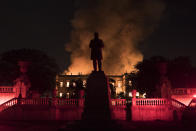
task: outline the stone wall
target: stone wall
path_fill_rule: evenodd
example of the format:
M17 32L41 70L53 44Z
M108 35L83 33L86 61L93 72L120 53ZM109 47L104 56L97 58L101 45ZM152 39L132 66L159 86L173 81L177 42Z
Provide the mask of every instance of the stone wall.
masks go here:
M39 106L41 105L16 105L12 108L10 108L5 111L0 113L0 119L3 120L79 120L81 119L82 111L84 111L80 108L76 106L75 107L71 106L57 107L52 107L45 105Z

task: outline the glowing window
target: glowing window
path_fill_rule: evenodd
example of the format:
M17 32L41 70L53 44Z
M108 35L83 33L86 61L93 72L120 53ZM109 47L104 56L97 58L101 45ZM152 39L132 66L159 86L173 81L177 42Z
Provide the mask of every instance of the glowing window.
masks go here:
M60 87L63 87L63 82L60 82Z
M143 96L143 98L146 98L146 93L144 93Z
M83 80L83 86L86 86L86 80Z
M69 98L69 94L70 96L69 92L67 93L66 94L66 98Z
M59 96L62 97L63 95L63 93L59 93Z
M66 86L69 87L70 83L71 82L67 81Z
M129 92L129 97L132 97L132 92Z
M131 86L132 85L132 81L130 79L129 81L129 85Z
M121 88L122 86L122 81L118 81L118 87Z
M140 97L139 96L139 92L136 92L136 96Z
M76 87L76 83L74 81L73 83L73 87Z

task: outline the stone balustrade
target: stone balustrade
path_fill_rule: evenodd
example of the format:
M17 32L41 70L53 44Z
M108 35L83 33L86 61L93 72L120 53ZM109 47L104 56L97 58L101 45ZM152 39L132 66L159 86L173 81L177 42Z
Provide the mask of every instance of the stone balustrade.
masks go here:
M54 101L55 101L55 105L77 105L79 100L80 99L65 99L59 98L61 99L55 98Z
M147 99L139 98L140 99L135 99L135 102L137 106L144 106L149 105L153 106L162 105L168 105L169 103L170 102L166 99L160 98L151 98Z
M173 120L173 111L176 110L181 113L186 106L181 103L177 101L172 99L154 98L147 99L141 98L133 98L132 101L132 106L127 106L127 100L125 99L111 99L113 117L112 119L126 120L128 114L130 116L133 121L144 121L160 119L161 120ZM36 108L32 110L34 111L34 112L39 114L42 110L40 111L38 107L42 105L43 105L44 108L40 108L40 109L44 109L45 116L43 116L44 119L67 120L80 120L84 107L84 99L74 99L52 98L40 98L34 99L14 98L0 105L0 114L4 114L6 119L6 112L2 112L6 110L12 112L13 117L14 116L15 116L14 110L7 110L8 108L13 106L16 105L22 105L21 107L27 112L29 111L24 109L27 107ZM36 117L37 120L39 115L35 116L31 115L30 111L29 114L25 114L24 112L20 112L20 110L15 111L15 112L19 111L19 114L24 114L22 115L17 116L19 117L25 115L27 120L29 116L32 118ZM44 118L49 115L46 114L48 113L55 116L50 116L50 118ZM50 106L53 107L57 107L55 108L50 108ZM131 111L131 114L126 112L128 112ZM37 105L38 106L33 106L33 105ZM20 108L15 108L18 109L22 109ZM64 113L60 112L63 111ZM65 109L67 110L62 110ZM19 118L22 119L24 118Z
M14 91L13 87L0 87L0 93L14 93Z
M38 99L21 99L21 104L25 104L34 105L48 105L50 100L49 98L42 98Z
M111 102L112 106L126 106L126 99L111 99Z
M84 104L84 99L72 99L54 98L48 98L30 99L26 99L22 98L24 99L20 99L20 104L39 105L53 105L57 106L66 105L78 105L83 106ZM133 99L133 104L135 101L135 106L160 106L172 104L171 105L177 108L183 108L187 107L183 104L173 99L170 100L162 98L148 98L150 99L136 98L138 99ZM125 107L126 105L126 99L111 99L111 103L113 107ZM18 102L19 102L17 98L15 98L6 102L1 105L0 106L1 109L0 110L1 111L5 109L6 109L6 105L8 107L12 106Z
M1 112L6 109L12 106L17 104L18 103L18 99L16 98L14 98L0 105L0 112Z
M171 101L171 105L176 108L181 109L185 109L186 107L186 105L174 99L169 100Z
M54 98L44 98L32 99L24 98L26 99L22 98L23 99L16 98L14 98L0 105L0 112L16 104L27 105L50 105L57 106L70 105L83 106L84 104L84 99L70 99Z

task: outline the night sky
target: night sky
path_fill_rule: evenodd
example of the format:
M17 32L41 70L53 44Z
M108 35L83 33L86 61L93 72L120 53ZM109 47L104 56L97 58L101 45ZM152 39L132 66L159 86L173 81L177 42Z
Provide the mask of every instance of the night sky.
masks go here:
M71 25L71 20L73 19L74 11L76 11L78 7L76 0L43 1L27 0L22 1L12 0L7 0L0 3L0 15L1 19L0 24L0 42L1 44L0 53L13 49L28 48L38 49L42 50L52 57L56 59L57 62L62 70L67 68L70 62L69 55L64 49L65 43L71 40L69 36L72 28ZM148 58L155 55L159 55L164 56L170 58L174 58L178 56L190 56L191 59L194 65L196 65L196 56L195 52L196 46L196 16L195 18L196 10L196 4L195 0L164 0L166 8L159 24L159 25L151 35L140 44L140 48L144 55L144 58Z

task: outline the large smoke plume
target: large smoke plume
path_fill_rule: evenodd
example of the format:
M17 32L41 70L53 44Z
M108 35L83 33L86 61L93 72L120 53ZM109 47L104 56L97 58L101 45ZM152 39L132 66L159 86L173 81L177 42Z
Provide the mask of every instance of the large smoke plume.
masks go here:
M157 26L161 16L165 8L165 6L163 2L159 0L86 0L81 0L82 4L78 1L78 5L83 5L75 12L74 17L72 21L72 25L73 29L71 33L71 41L68 43L66 43L66 51L71 52L71 64L69 67L67 72L75 74L78 74L78 72L86 73L90 73L93 68L92 63L90 59L90 54L89 43L93 36L94 32L99 32L101 38L104 42L105 46L103 52L103 67L104 71L108 74L122 74L122 73L134 71L134 65L143 60L143 56L141 52L137 49L139 43L152 33Z

